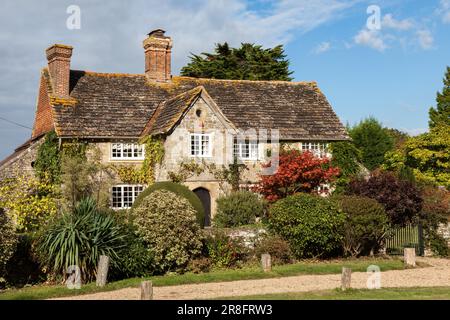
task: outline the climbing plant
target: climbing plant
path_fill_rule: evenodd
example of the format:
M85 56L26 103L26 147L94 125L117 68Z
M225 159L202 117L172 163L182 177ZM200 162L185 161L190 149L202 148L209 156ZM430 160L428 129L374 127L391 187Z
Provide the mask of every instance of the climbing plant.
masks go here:
M59 143L58 138L54 130L46 134L45 139L42 145L38 149L36 158L34 164L34 168L36 175L40 180L44 180L52 184L60 182L60 176L61 172L60 165L60 154Z
M114 165L113 168L119 177L120 180L125 183L136 184L152 184L155 179L155 167L162 162L164 155L164 143L162 139L150 136L147 136L141 139L140 143L145 145L145 155L143 163L141 166L131 165Z

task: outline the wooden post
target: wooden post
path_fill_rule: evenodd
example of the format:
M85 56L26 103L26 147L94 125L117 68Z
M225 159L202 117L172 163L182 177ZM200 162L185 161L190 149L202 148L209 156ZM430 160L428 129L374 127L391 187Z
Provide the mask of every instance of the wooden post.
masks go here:
M271 258L270 254L262 254L261 256L261 260L262 268L264 272L271 272L272 268L271 263Z
M416 259L415 248L404 248L404 262L406 266L410 266L415 267L416 265Z
M341 284L341 288L342 290L346 290L351 288L351 276L352 270L349 268L343 267L342 269Z
M145 281L141 282L141 300L152 300L153 298L153 291L152 282L150 281Z
M99 260L97 272L96 286L102 287L106 285L109 266L109 257L104 255L101 255Z

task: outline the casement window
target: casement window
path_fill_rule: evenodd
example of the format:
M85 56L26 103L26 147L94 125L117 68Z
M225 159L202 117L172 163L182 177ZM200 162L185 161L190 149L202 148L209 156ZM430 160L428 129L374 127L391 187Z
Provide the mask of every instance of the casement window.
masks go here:
M235 136L233 146L233 157L235 157L242 160L257 160L258 158L259 151L258 150L258 142L256 141L252 141L247 139L243 141L238 141L238 140Z
M326 157L328 153L328 147L327 143L319 142L302 142L301 145L302 151L308 151L319 157Z
M133 143L111 143L111 160L143 160L145 155L144 145L137 144Z
M112 187L112 209L126 209L130 208L137 197L144 189L144 186L140 185L117 185Z
M193 157L211 157L212 153L212 135L210 134L191 134L190 137L190 155Z

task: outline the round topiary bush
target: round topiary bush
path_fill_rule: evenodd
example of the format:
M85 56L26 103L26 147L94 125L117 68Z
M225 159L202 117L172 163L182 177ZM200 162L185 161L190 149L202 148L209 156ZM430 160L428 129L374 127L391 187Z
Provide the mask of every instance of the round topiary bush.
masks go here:
M337 196L333 198L337 205L346 215L346 219L343 228L343 239L342 243L344 254L353 256L366 255L372 252L377 252L383 244L389 227L389 218L383 206L375 200L367 197L351 196Z
M188 200L196 212L196 217L198 222L203 229L205 217L204 209L202 204L200 200L195 193L185 186L177 183L165 181L163 182L157 182L153 184L144 190L136 199L133 204L132 209L133 210L140 206L144 199L149 195L155 191L160 190L165 190L170 191L174 193L179 196L183 197Z
M264 201L259 198L257 194L249 191L237 191L217 199L217 212L214 218L214 224L219 227L235 227L255 223L256 216L263 216L265 206Z
M191 259L199 255L202 249L202 240L201 231L196 219L196 211L187 199L172 192L167 190L159 190L152 192L151 196L145 197L139 205L133 211L134 218L133 221L137 228L137 233L142 237L153 253L156 268L162 272L174 270L177 271L185 269Z
M296 258L327 257L336 254L339 249L342 238L341 231L342 226L345 220L345 214L339 211L337 207L334 203L323 197L299 193L285 198L272 205L268 222L268 226L271 231L279 235L289 243L292 251Z
M0 208L0 278L4 278L5 267L8 261L13 255L15 251L17 243L17 237L15 233L15 229L11 221L6 214L3 209Z

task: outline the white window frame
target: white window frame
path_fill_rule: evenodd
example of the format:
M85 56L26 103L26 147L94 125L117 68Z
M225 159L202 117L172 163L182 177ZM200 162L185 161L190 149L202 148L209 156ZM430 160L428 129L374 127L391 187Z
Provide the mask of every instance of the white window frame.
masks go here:
M128 209L130 209L132 204L133 204L137 197L141 192L145 190L145 185L137 184L121 184L117 185L114 185L111 189L111 208L115 210ZM124 188L132 188L132 193L131 198L132 196L132 202L130 206L125 206ZM120 200L121 205L120 207L114 206L114 188L120 188L121 199ZM142 190L138 191L137 188L142 188Z
M308 151L312 153L314 155L320 158L328 157L329 153L328 148L328 144L327 142L317 141L305 141L301 142L301 151L303 152Z
M245 141L238 141L237 137L234 137L233 142L233 157L237 156L238 159L243 160L247 160L254 161L258 160L259 156L259 145L258 141L253 140L249 139L245 139ZM243 149L244 145L248 145L248 156L244 156L243 153Z
M213 134L211 133L192 133L190 134L189 135L189 156L193 158L208 158L212 157L212 144ZM199 141L199 150L200 154L193 154L193 148L192 141L193 137L198 137ZM202 142L203 137L208 137L207 153L203 153Z
M110 144L110 160L114 161L131 160L144 160L145 158L145 145L142 144L121 142L115 142ZM125 147L131 145L132 155L131 157L125 155L124 152ZM134 156L135 152L139 152L138 148L141 148L142 151L140 156ZM114 155L116 154L118 149L119 149L120 156ZM119 146L119 148L116 147Z

